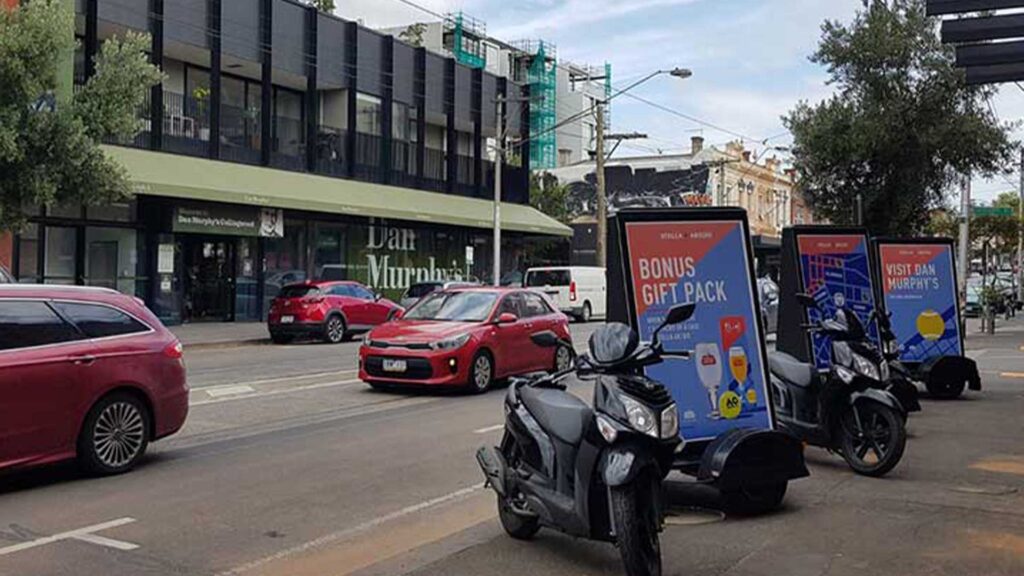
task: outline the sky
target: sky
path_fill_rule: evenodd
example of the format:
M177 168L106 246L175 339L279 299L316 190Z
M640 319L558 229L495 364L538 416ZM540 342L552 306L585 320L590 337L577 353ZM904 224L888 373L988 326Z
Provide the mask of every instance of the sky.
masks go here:
M863 0L410 0L439 13L461 10L486 24L489 35L505 40L544 39L557 45L559 59L592 64L612 63L614 86L623 87L653 71L681 66L692 69L694 75L685 81L662 75L636 89L634 93L711 125L699 124L625 97L617 98L612 107L612 131L639 132L649 135L647 140L624 143L618 156L687 152L693 135L702 135L708 145L721 146L741 134L757 155L765 145L786 147L791 141L780 118L802 100L817 102L832 94L825 70L807 59L817 46L823 20L850 21ZM397 26L435 18L399 0L337 0L339 16L361 20L370 27ZM1002 87L992 106L1004 121L1015 121L1024 117L1024 90L1012 84ZM1001 192L1015 189L1016 175L974 181L974 197L986 201ZM764 155L786 156L783 152L764 151ZM1024 139L1024 130L1017 131L1015 139Z

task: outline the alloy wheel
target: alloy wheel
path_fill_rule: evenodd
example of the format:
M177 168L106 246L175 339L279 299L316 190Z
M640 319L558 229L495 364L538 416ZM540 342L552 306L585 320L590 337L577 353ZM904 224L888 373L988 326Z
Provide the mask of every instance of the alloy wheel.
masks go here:
M343 321L335 315L328 321L327 330L327 336L329 341L333 343L341 342L344 338L345 328Z
M477 391L483 392L490 386L492 375L492 367L490 359L486 354L479 354L474 361L472 377L473 381L472 383Z
M571 367L572 361L572 353L568 346L562 345L557 348L555 360L555 370L559 372L566 370Z
M136 406L127 402L116 402L106 407L97 419L94 430L93 440L96 457L104 465L112 469L118 469L129 465L138 455L143 447L145 435L145 426L143 417Z

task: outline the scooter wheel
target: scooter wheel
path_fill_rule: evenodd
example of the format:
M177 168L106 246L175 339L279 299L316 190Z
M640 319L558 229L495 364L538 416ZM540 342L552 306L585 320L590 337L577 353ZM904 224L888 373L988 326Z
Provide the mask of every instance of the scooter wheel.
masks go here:
M640 476L629 484L611 489L611 505L616 531L616 544L619 550L627 576L661 576L662 570L659 535L661 519L657 517L657 504L654 500L655 496L660 490L648 473Z
M516 513L507 499L499 495L497 501L500 522L507 534L513 538L521 540L531 540L541 528L538 517L528 517Z
M891 407L875 402L862 402L848 408L841 417L840 428L840 446L842 455L850 467L858 474L874 477L884 476L896 466L902 457L906 443L906 432L903 419Z

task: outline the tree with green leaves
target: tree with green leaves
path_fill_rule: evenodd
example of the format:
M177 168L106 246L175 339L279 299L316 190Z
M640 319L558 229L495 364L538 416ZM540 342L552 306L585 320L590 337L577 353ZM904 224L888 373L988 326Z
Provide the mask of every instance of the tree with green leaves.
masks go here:
M567 225L572 218L569 206L569 186L560 183L554 175L546 172L541 174L535 172L530 175L530 204L539 211Z
M409 26L398 35L399 39L412 46L419 47L423 46L424 42L424 35L427 29L426 23L414 23Z
M1000 123L989 104L995 88L966 86L963 72L955 68L953 48L941 44L937 31L938 21L925 15L925 0L864 0L864 6L850 24L828 21L823 24L821 42L810 60L826 67L836 94L816 106L802 101L783 120L794 137L794 164L801 175L801 184L818 216L839 224L849 224L855 220L856 198L861 195L866 226L875 234L903 236L922 232L928 227L931 210L946 205L947 196L963 181L965 174L992 175L1013 162L1015 147L1007 137L1014 126Z
M327 13L333 13L336 7L334 0L308 0L308 4L315 7L319 11Z
M68 101L60 101L56 96L61 59L70 57L75 47L73 12L63 8L64 0L31 0L10 11L0 10L0 105L0 230L16 230L25 222L24 208L31 205L104 204L123 199L131 192L126 172L121 166L106 156L97 144L104 138L130 139L140 130L140 121L137 113L151 87L162 81L162 73L149 63L145 51L149 43L147 36L134 34L106 41L95 60L95 75Z

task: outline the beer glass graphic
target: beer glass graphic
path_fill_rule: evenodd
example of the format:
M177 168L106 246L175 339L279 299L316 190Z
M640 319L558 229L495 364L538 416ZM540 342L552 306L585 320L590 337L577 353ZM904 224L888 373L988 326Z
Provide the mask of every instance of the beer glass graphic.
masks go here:
M710 418L717 419L720 415L718 408L718 391L722 378L723 373L720 350L717 343L698 343L695 348L698 376L702 384L708 392L711 408Z
M740 346L734 346L729 349L729 360L731 373L738 385L742 388L748 376L748 361L745 349Z

